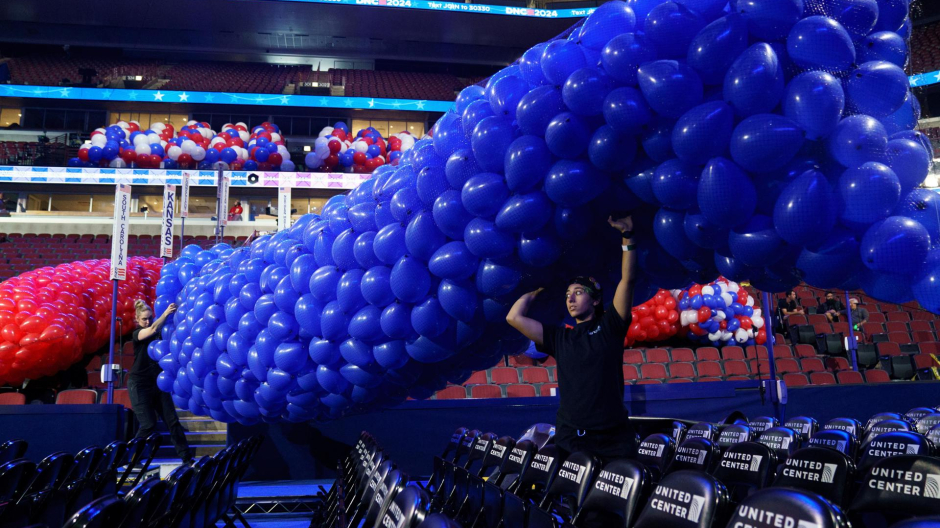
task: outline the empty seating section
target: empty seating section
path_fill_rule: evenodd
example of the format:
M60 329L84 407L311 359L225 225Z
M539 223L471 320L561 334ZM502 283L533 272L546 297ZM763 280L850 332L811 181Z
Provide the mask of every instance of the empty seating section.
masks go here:
M83 81L78 69L95 69L98 76L91 79L94 84L107 84L112 80L141 76L143 82L147 82L157 77L159 62L152 60L142 60L115 58L83 58L77 57L67 58L63 55L35 55L10 59L9 63L12 82L18 84L58 86L65 80L72 83L77 83Z
M332 86L345 86L345 95L351 97L369 97L438 100L446 101L455 99L456 93L465 86L456 76L441 74L344 69L331 69L330 76Z
M171 90L186 90L249 93L258 93L281 94L297 73L304 67L256 63L185 62L172 65L161 76L170 80L160 89Z
M935 23L917 27L913 30L911 44L911 65L913 73L925 73L940 70L940 23Z

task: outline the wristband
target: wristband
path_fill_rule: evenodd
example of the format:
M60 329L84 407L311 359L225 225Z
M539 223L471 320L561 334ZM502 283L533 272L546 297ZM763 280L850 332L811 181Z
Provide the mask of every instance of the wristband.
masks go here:
M624 252L627 252L632 251L635 249L636 245L634 244L629 244L627 245L622 245L622 248Z

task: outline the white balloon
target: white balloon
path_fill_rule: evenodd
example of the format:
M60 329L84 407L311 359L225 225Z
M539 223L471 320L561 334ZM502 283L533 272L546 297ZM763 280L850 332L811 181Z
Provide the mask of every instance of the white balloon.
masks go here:
M725 304L725 306L730 306L735 300L734 296L727 292L722 292L721 297Z
M126 121L120 120L115 124L123 129L124 129L128 128L128 124Z
M738 284L732 281L729 281L727 288L730 292L737 293L741 288Z
M722 335L722 333L719 329L719 331L712 333L707 334L709 341L713 342L717 342L721 339Z
M753 296L749 296L746 302L746 306L754 306L754 303L755 301Z
M401 151L405 152L409 150L414 147L415 141L414 137L410 135L406 134L402 139Z
M727 318L726 314L722 311L718 310L714 318L717 321L723 321Z
M314 143L315 148L323 146L328 146L329 139L323 136L321 136L316 139Z
M196 146L191 153L192 158L196 161L201 161L205 158L206 154L206 150L200 146Z
M753 310L753 315L751 316L756 316L761 317L762 315L762 310L759 308Z
M98 134L91 137L91 145L93 146L104 147L107 142L107 138L103 135Z
M714 289L711 285L707 285L702 287L702 295L714 295L715 291Z
M242 122L239 122L234 125L239 126L240 126L246 129L248 128L246 123Z
M212 164L212 168L217 170L221 169L222 170L229 170L229 165L226 163L222 161L218 161Z
M754 327L759 329L763 327L764 325L764 321L762 317L755 315L750 318Z
M318 137L322 137L331 135L335 128L327 126L329 127L325 127L319 132Z
M315 151L316 156L322 160L327 158L330 154L330 150L328 146L322 145L316 147L314 153Z
M243 141L248 141L250 137L250 133L246 131L239 131L238 136L239 134L239 138Z
M197 124L198 124L198 122L194 120L191 120L187 121L187 126L191 127Z
M114 168L125 168L128 166L127 165L124 160L119 157L117 157L109 162L109 167Z
M735 331L734 337L736 342L740 343L744 343L749 339L748 334L746 330L740 328Z
M360 152L364 153L367 152L369 145L367 144L363 141L358 141L353 144L353 148L354 148L356 152Z
M188 154L192 154L193 150L198 146L193 140L187 139L182 142L181 147L183 152Z
M161 146L165 149L168 144L168 142L164 140L162 140L159 142Z
M158 122L156 123L152 123L150 129L156 131L161 132L165 130L166 126L164 123Z
M97 133L106 134L106 129L102 128L98 128L93 131L93 134Z
M281 140L281 135L277 133L273 132L271 134L271 140L272 142L276 142Z
M175 145L166 150L167 156L171 159L175 161L178 159L179 155L183 153L182 149L178 146Z
M150 144L145 143L142 143L135 145L135 150L138 155L149 155L152 153Z

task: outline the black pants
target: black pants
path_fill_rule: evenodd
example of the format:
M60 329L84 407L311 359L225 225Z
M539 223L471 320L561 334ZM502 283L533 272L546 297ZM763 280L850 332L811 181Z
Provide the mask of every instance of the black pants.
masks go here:
M602 465L615 459L636 457L638 445L635 431L629 421L625 420L622 424L607 430L581 431L562 425L556 427L556 433L554 439L559 454L559 458L563 460L575 452L586 452L598 457ZM622 525L623 519L615 514L602 511L590 511L578 523L583 528L606 528Z
M130 378L128 386L132 407L140 426L136 437L146 437L156 432L158 414L169 430L171 439L178 455L184 460L191 458L184 430L175 411L175 405L170 395L160 390L154 381Z

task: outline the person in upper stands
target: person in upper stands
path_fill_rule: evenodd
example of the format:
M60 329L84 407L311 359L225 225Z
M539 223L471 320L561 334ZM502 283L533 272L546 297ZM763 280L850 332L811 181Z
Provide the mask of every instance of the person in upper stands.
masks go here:
M786 323L790 315L797 314L805 314L804 309L799 304L794 290L789 290L785 299L778 300L778 308L781 313L781 318L785 324Z
M186 465L193 462L193 455L188 445L183 428L176 413L176 407L169 393L161 391L157 386L157 378L160 372L160 366L148 354L148 345L159 337L161 329L169 316L176 312L176 304L171 304L160 317L154 320L151 308L142 299L135 302L137 328L132 333L134 352L134 362L129 375L128 391L132 406L140 426L136 436L144 438L156 432L158 414L169 430L171 439L178 454Z
M240 201L236 201L236 203L231 207L229 211L228 216L229 221L236 221L241 219L243 213L243 209Z
M863 328L863 325L869 321L869 313L866 308L858 307L858 298L849 298L849 308L851 311L851 320L855 330ZM842 313L846 313L846 311L843 307Z
M825 300L817 309L817 313L825 314L829 322L831 323L840 321L840 315L845 309L845 307L841 300L837 299L832 292L826 292Z
M624 338L630 325L636 262L632 220L629 216L618 220L608 219L610 225L622 233L622 275L615 292L612 305L604 310L601 285L592 278L580 276L569 281L566 293L566 308L576 324L570 328L550 326L526 316L531 304L543 288L524 295L514 303L506 318L509 324L535 343L536 349L556 358L560 401L556 419L555 443L563 455L578 451L590 452L604 461L636 455L636 434L628 418L628 412L624 405L624 384L622 364Z

